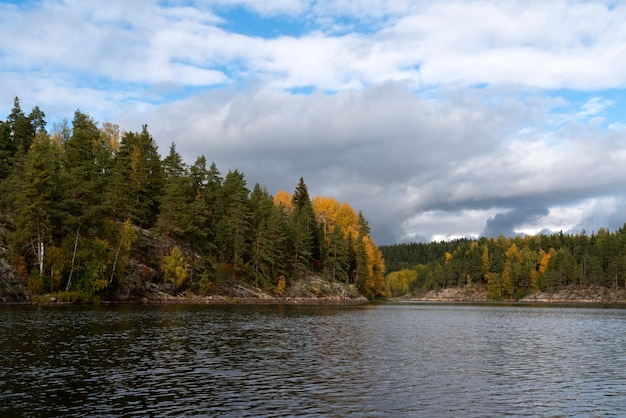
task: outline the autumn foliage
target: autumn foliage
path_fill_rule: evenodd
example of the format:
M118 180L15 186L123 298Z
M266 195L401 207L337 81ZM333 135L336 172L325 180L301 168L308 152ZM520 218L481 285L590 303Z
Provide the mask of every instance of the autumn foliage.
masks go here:
M166 156L161 156L147 126L136 132L121 132L116 125L106 123L100 126L88 114L77 110L71 123L65 120L48 133L42 110L36 108L28 115L23 112L16 97L12 111L6 121L0 123L0 257L13 261L19 274L34 292L75 291L99 295L114 295L129 274L145 281L160 281L176 293L188 290L202 294L242 282L282 296L292 280L315 274L356 286L368 298L385 295L384 265L381 253L369 235L369 227L362 214L354 211L349 205L327 197L309 198L307 186L301 177L293 193L279 191L273 196L258 183L249 190L244 173L234 169L224 175L202 155L190 165L185 162L172 143Z
M603 228L592 234L554 234L507 238L502 236L497 238L464 239L446 242L396 244L379 248L385 256L389 273L385 281L392 295L417 294L430 290L450 287L469 286L485 288L491 300L505 300L518 299L534 292L555 292L567 287L587 288L591 287L614 291L626 288L626 226L613 232Z

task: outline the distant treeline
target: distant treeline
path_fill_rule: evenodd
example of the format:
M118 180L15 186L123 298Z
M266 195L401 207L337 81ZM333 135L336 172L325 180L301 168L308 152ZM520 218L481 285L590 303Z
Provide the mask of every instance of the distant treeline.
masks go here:
M222 175L214 164L208 166L204 156L198 157L193 165L187 165L172 144L166 157L162 159L146 125L140 132L121 132L115 124L105 123L100 126L86 113L77 110L71 123L66 120L47 133L44 113L37 106L27 116L16 97L11 114L0 125L0 258L8 262L34 293L64 290L98 294L112 293L124 280L127 269L140 266L146 277L171 283L176 292L187 289L199 293L211 292L216 282L226 279L245 282L281 295L289 281L313 272L335 280L353 284L366 296L372 298L384 294L384 265L380 252L369 235L370 229L363 215L354 211L348 204L324 197L310 198L303 178L292 193L280 192L273 196L257 183L250 192L243 173L237 170ZM139 243L139 235L150 235L152 252Z
M541 235L509 238L502 237L497 238L463 239L445 242L397 244L379 247L387 265L387 286L391 294L396 296L455 286L486 286L491 299L518 299L532 292L541 291L553 292L572 285L584 287L599 286L615 290L626 287L626 226L614 232L602 228L595 233Z

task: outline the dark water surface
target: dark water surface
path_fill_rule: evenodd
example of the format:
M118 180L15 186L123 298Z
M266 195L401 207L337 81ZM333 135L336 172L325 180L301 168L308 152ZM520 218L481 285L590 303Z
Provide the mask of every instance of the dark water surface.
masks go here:
M413 416L433 417L536 416L626 416L626 310L524 306L414 305L321 306L245 305L198 306L0 307L0 416L353 416L390 417Z

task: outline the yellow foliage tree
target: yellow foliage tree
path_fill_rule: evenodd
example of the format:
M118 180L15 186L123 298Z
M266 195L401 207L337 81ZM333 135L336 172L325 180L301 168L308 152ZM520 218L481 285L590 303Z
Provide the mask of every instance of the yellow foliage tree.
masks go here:
M130 219L126 219L120 231L120 235L119 242L117 246L109 280L109 286L113 281L119 264L125 262L129 255L132 244L137 240L137 234L132 225ZM120 270L123 271L123 263Z
M184 256L178 247L179 246L174 246L168 256L164 257L162 264L162 270L165 275L166 279L174 284L174 291L185 283L189 275L189 266Z
M333 229L337 222L337 215L340 205L338 201L333 198L316 196L311 203L318 223L320 224L325 235L326 240L328 241L328 236Z
M549 266L552 255L554 252L553 248L549 250L551 251L547 252L540 250L538 255L539 263L538 269L536 273L531 278L531 282L530 284L531 290L535 292L540 290L540 283L547 270Z
M273 202L275 206L283 206L290 213L293 209L293 204L292 200L293 198L293 194L282 190L279 190L273 198Z
M120 132L119 125L108 122L104 122L102 125L101 134L103 138L110 148L114 151L118 151L120 143Z
M540 254L539 273L543 275L547 269L548 268L551 257L551 256L550 252L547 253L542 250L541 249Z
M385 268L382 254L369 235L369 229L363 227L359 219L360 215L346 202L340 203L334 198L317 196L312 201L312 206L317 222L321 227L325 246L329 244L333 230L338 227L346 242L351 243L351 250L353 254L359 254L361 248L364 253L364 259L362 275L357 274L359 278L355 279L362 288L363 293L368 297L384 296L386 292L386 284L384 276Z
M485 245L482 252L481 259L481 272L483 277L486 277L486 274L490 272L491 268L491 262L488 247L489 246Z
M403 269L405 270L396 271L389 274L386 278L386 286L391 296L401 296L409 293L410 289L410 284L417 279L417 271L414 269Z
M359 228L358 219L358 215L354 210L349 204L344 202L345 203L340 204L337 210L336 221L345 236L351 235L353 237L357 237Z
M367 257L368 276L365 281L364 291L367 294L374 297L387 295L384 278L385 266L382 254L374 242L368 235L362 238L365 246Z
M488 294L490 299L495 300L499 300L503 298L504 294L502 280L500 273L491 272L486 273L487 286Z

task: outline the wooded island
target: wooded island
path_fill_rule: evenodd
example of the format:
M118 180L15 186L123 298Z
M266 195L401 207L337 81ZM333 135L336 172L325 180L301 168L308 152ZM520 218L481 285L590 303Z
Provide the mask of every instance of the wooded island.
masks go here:
M489 300L532 300L532 294L542 293L551 295L566 291L572 295L572 301L580 300L615 301L626 303L626 225L615 232L603 229L589 235L584 232L577 234L558 233L547 235L470 239L425 243L407 243L380 247L389 272L385 280L390 296L414 295L419 296L431 291L454 287L463 288L470 293L467 297L471 299L471 293L476 290L485 290Z
M384 266L381 253L371 238L367 220L347 204L328 197L310 198L302 177L292 194L281 191L274 196L257 183L249 190L243 173L235 169L223 176L214 163L207 167L207 159L201 155L191 166L185 163L173 143L164 159L160 155L156 145L145 124L139 132L120 132L119 127L110 123L97 124L88 114L77 110L70 124L67 120L47 132L44 113L36 106L27 116L16 97L11 114L0 125L0 270L24 282L33 295L62 291L106 299L129 298L157 284L172 294L191 292L196 295L225 294L243 285L279 296L294 282L312 274L330 281L351 286L370 299L385 295Z
M292 194L281 190L273 196L258 183L249 191L244 174L236 169L224 175L202 155L191 165L186 164L173 143L163 159L146 125L138 132L123 132L111 122L100 125L87 114L77 110L71 122L65 120L47 132L44 112L36 106L27 116L15 97L13 109L5 121L0 121L0 301L24 300L51 293L71 301L140 300L146 293L237 296L247 294L286 297L290 288L300 288L300 292L356 298L415 297L449 288L463 289L464 295L492 300L520 300L542 292L555 293L568 289L592 289L593 298L612 291L612 298L599 299L626 302L626 226L615 232L603 229L589 235L583 233L471 239L376 246L364 215L331 197L311 197L302 177ZM28 294L16 292L12 283L27 289ZM310 284L302 291L303 280Z

